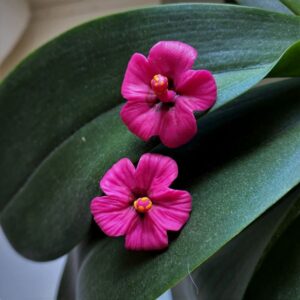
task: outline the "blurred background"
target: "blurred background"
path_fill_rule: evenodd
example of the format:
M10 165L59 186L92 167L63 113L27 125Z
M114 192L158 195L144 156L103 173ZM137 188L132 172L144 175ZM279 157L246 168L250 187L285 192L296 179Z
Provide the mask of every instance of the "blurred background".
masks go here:
M26 0L0 0L0 81L27 55L32 51L59 34L79 24L97 17L138 7L145 6L156 5L161 3L179 2L181 1L159 0ZM0 227L0 300L51 300L55 299L61 275L65 262L65 256L59 259L51 262L43 263L38 263L30 261L22 257L13 250L9 244ZM166 293L159 299L162 300L172 299L170 293ZM188 1L191 2L223 2L222 0L216 1Z
M0 74L1 79L25 56L33 50L59 34L79 24L97 17L125 10L136 7L159 4L160 0L0 0Z

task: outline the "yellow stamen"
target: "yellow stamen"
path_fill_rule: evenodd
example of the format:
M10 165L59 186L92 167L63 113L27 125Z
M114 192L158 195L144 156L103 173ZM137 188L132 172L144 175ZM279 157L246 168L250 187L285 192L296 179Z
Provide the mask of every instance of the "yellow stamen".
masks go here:
M153 90L157 95L161 95L167 92L168 90L168 78L160 74L155 74L157 75L154 75L151 81L151 85Z
M136 211L140 213L144 213L148 211L152 208L152 201L147 197L141 197L134 201L133 205Z

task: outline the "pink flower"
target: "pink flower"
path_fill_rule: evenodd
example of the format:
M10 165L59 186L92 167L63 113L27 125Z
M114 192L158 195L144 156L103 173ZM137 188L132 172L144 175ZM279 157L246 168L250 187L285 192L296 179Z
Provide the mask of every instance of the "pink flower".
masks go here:
M168 240L167 231L179 231L187 221L191 210L191 195L186 191L176 190L169 188L170 184L174 181L178 174L178 168L176 162L172 159L168 157L156 154L144 154L141 158L136 169L128 158L121 159L109 169L100 182L101 189L105 192L106 196L98 197L94 198L91 203L91 210L95 221L107 236L115 237L125 235L125 248L132 250L153 250L162 249L168 246Z
M197 51L189 45L178 41L160 41L151 48L147 58L139 53L135 53L129 61L122 86L121 93L127 102L122 109L121 114L122 119L129 129L132 132L145 141L154 136L159 136L163 144L169 147L174 148L186 143L197 133L197 126L193 111L204 111L208 109L215 103L217 94L216 82L212 74L206 70L192 70L191 68L197 56Z

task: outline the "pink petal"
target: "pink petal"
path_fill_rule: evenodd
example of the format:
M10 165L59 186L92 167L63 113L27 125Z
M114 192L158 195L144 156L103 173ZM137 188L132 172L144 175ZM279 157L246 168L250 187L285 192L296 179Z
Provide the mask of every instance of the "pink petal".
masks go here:
M149 63L153 66L158 70L160 74L168 77L176 81L176 76L187 70L191 68L195 61L197 57L197 50L187 44L177 41L161 41L154 45L150 50L148 58Z
M148 213L152 215L151 216L155 223L167 230L178 231L187 221L192 208L192 198L190 194L186 191L169 189L158 193L150 195L154 205Z
M136 102L128 101L123 107L121 111L121 117L123 121L131 132L133 133L143 140L146 141L153 136L158 134L158 130L160 118L160 111L156 107L156 105L151 105L145 102Z
M163 144L170 148L175 148L180 146L190 141L197 131L197 123L192 111L185 106L182 102L176 100L175 106L170 108L162 113L160 125L160 130L159 135L161 140Z
M139 101L145 101L150 102L155 100L156 96L151 88L150 82L156 72L151 66L146 58L141 54L135 53L131 58L128 64L125 75L122 85L121 92L123 97L128 100L134 101L138 100Z
M113 165L106 173L100 182L100 186L103 191L106 195L126 201L128 203L133 200L133 196L132 191L135 185L135 168L131 161L127 158L123 158Z
M176 88L177 93L181 96L176 100L183 102L185 106L193 111L203 111L208 109L213 106L216 100L217 94L217 88L215 80L213 76L209 71L205 70L199 70L197 71L193 70L189 70L180 75Z
M169 157L157 154L148 154L150 153L142 155L140 159L135 173L136 179L136 188L137 192L141 194L141 196L151 196L151 192L159 191L168 187L176 178L178 174L178 169L177 164L174 160Z
M130 227L126 235L125 244L126 249L131 250L158 250L166 248L168 245L168 239L166 230L157 224L154 223L149 214L145 214L143 218L139 217L135 219L135 223Z
M105 234L109 236L120 236L126 234L127 230L135 221L134 221L138 216L136 212L132 206L129 206L127 202L122 200L107 196L97 197L92 200L90 208L93 215L95 221Z

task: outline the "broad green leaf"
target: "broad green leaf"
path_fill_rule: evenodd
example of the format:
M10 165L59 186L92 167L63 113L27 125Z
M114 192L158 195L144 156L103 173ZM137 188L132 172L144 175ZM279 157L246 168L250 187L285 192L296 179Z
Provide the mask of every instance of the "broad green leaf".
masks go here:
M281 0L282 3L286 5L289 9L297 15L300 15L300 1L298 0Z
M300 219L298 217L277 241L267 256L261 267L255 275L247 291L245 298L247 300L255 299L260 300L270 299L275 300L300 300L300 259L299 255L300 251L300 236L299 232L300 224Z
M235 300L242 299L255 270L264 256L266 251L274 241L274 236L279 234L286 225L291 223L294 219L300 203L300 185L280 200L278 204L274 206L265 213L227 244L191 274L182 282L172 290L173 300L189 299L190 300L198 299L205 300L226 300L230 299ZM269 280L267 277L264 282ZM252 299L258 299L254 296Z
M159 253L138 253L125 250L123 238L115 239L109 238L99 239L82 264L79 274L77 294L78 300L101 299L118 299L125 294L128 299L153 299L177 283L198 267L290 190L300 182L300 123L299 80L274 84L257 90L222 111L207 116L202 119L202 128L197 137L191 144L176 151L161 149L161 153L171 155L179 162L180 176L175 187L189 190L193 197L193 210L189 222L178 235L172 235L169 250ZM113 288L117 281L118 289Z
M118 113L121 108L117 107L103 114L78 131L47 158L3 212L1 220L4 230L11 242L23 255L37 260L52 259L67 252L82 239L89 229L91 222L89 203L93 195L100 194L98 182L105 170L119 158L129 155L133 160L137 160L141 154L151 148L149 144L145 144L129 132L122 123ZM20 226L16 226L15 220L22 219Z
M248 6L252 7L256 7L261 8L272 11L275 11L287 14L293 14L291 10L290 10L279 0L236 0L239 4Z
M8 238L18 251L28 257L39 260L52 259L67 252L83 238L90 226L89 200L98 192L97 182L108 168L121 157L127 156L134 160L153 145L143 143L129 133L118 117L119 108L115 105L122 101L119 90L126 64L131 54L136 51L146 53L157 40L176 39L190 43L199 50L199 58L195 67L207 68L213 71L217 79L219 96L214 111L254 85L272 70L285 50L300 37L300 18L236 6L195 4L156 7L124 13L96 20L74 29L54 40L34 53L17 68L0 86L1 169L4 175L0 181L0 198L3 206L12 198L2 215L1 221ZM299 76L298 64L292 64L287 71ZM167 20L168 26L160 26Z

